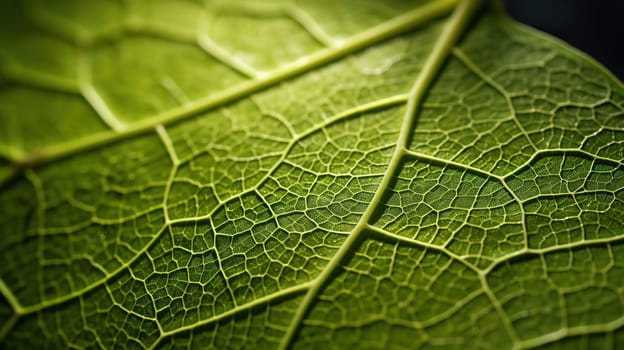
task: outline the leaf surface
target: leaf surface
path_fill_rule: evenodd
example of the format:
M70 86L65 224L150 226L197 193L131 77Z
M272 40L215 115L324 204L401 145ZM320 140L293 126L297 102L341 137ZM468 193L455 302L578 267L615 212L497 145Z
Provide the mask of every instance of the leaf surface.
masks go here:
M318 1L216 2L31 0L2 2L0 11L0 135L0 345L7 348L125 347L130 348L449 348L624 347L624 89L612 75L590 59L559 42L514 23L497 10L473 1Z

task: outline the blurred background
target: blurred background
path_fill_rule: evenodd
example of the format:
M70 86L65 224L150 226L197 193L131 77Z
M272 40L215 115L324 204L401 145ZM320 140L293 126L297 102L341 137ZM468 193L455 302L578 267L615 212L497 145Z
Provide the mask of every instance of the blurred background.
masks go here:
M624 0L503 0L510 16L523 23L559 38L588 54L612 71L620 80L624 81Z

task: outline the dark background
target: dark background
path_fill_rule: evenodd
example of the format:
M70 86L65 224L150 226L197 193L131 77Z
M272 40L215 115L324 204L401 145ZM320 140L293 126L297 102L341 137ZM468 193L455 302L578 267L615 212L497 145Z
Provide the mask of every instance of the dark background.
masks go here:
M591 56L612 71L620 80L624 81L624 0L504 0L503 2L510 16L518 21L557 37Z

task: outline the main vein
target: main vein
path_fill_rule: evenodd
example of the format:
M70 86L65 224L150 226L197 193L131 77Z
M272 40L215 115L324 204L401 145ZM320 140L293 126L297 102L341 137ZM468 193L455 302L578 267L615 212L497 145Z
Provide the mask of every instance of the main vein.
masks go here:
M23 159L12 159L17 165L14 169L22 169L98 147L117 141L153 131L157 125L167 125L188 118L217 107L237 100L272 86L290 78L303 74L328 63L332 62L371 45L407 31L450 12L456 5L459 0L439 0L423 6L355 35L341 45L337 45L321 50L258 79L251 80L218 93L188 103L155 116L135 123L120 131L105 131L72 141L50 146L34 152L36 157L28 156Z
M409 94L407 105L396 147L387 170L379 185L374 197L352 232L316 279L312 283L293 319L280 345L281 350L291 346L298 330L318 294L327 284L331 275L348 254L365 231L376 209L381 202L386 191L399 168L410 138L422 100L459 38L473 16L481 5L482 0L464 0L458 6L448 20L441 34Z
M15 163L12 169L15 173L47 162L128 138L141 134L161 130L166 125L192 116L209 109L246 96L297 75L304 73L322 65L336 60L358 50L413 28L430 20L441 16L447 13L454 7L458 0L443 0L427 5L372 28L357 35L343 45L324 50L308 58L305 62L301 62L288 66L263 80L252 81L214 96L194 102L182 107L132 125L119 132L106 132L94 134L86 138L63 144L52 146L21 159L12 159ZM16 301L12 303L15 312L21 315L31 313L68 300L80 295L85 289L50 302L44 302L38 305L23 307ZM0 185L4 184L11 179L13 174L0 173ZM12 296L8 287L0 290L1 295ZM113 275L130 265L131 260L115 271ZM139 256L153 242L149 242L135 257ZM99 282L89 286L88 290L103 283ZM161 230L167 228L165 224ZM156 234L153 240L160 235Z

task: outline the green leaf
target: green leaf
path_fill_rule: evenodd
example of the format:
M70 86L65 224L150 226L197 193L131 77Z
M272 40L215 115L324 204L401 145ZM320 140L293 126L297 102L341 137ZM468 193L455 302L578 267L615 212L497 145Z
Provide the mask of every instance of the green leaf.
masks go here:
M561 43L510 21L496 6L473 1L344 1L326 0L210 2L149 0L107 1L6 1L0 4L0 336L1 348L380 348L616 348L624 346L624 85L592 60Z

